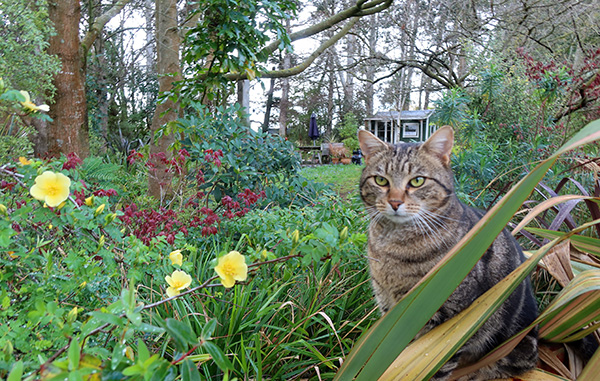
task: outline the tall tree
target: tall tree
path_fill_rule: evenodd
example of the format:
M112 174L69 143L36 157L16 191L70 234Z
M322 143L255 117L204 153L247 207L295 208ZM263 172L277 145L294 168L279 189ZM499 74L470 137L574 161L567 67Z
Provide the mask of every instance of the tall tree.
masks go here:
M156 68L159 79L159 92L164 93L171 91L175 82L181 79L181 73L179 56L180 48L180 41L177 18L177 0L156 0L156 35L157 55ZM152 142L150 149L151 154L163 153L168 156L168 149L175 139L173 134L164 134L157 138L155 134L158 129L171 122L175 121L178 117L179 104L170 97L157 104L151 126ZM167 171L166 164L161 161L157 161L157 166L151 170L149 178L149 194L161 200L169 192L172 175Z
M79 27L81 20L81 5L79 0L57 0L49 3L49 18L54 24L57 33L50 38L48 53L57 56L62 64L62 69L54 76L54 84L56 90L49 114L53 120L45 126L39 127L46 129L45 134L47 138L47 152L41 152L37 147L37 153L53 156L74 152L81 157L86 157L89 153L87 109L85 86L85 77L88 51L108 21L118 14L130 0L119 0L104 13L95 19L81 41L79 35Z

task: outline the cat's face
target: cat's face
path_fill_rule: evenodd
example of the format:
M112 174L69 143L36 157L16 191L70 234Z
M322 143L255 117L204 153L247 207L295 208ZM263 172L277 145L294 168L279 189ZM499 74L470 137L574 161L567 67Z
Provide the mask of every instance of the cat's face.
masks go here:
M362 151L366 159L366 166L362 174L360 187L361 196L372 219L385 218L393 222L402 224L406 223L435 225L441 210L453 194L453 177L450 167L450 157L453 141L453 130L446 126L438 130L424 143L406 143L393 146L383 142L367 131L359 131L359 140Z

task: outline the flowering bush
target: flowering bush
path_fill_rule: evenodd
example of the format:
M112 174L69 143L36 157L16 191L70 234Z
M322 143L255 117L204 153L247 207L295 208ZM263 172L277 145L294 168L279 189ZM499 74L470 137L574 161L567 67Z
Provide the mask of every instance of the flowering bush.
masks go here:
M251 373L248 363L240 369L241 355L255 363L262 354L262 340L253 327L268 327L264 341L287 346L274 357L263 357L264 369L270 371L275 379L287 378L281 364L294 356L294 343L313 339L307 335L313 325L323 326L317 321L312 322L285 340L275 340L281 331L289 328L288 319L279 320L278 305L289 305L289 301L276 301L275 296L297 295L303 281L290 281L291 276L312 277L314 272L294 271L296 265L315 266L320 278L344 277L344 271L320 265L330 258L357 252L355 240L347 236L347 230L323 222L312 235L304 220L300 230L291 235L288 225L269 224L278 238L273 242L265 232L252 237L236 227L243 220L255 221L256 206L268 197L269 189L245 187L214 195L215 186L192 191L190 186L213 184L231 169L226 158L229 152L207 149L193 165L183 151L170 164L176 176L174 187L178 189L168 207L159 207L151 200L144 203L141 196L132 202L128 173L115 164L102 164L98 158L81 159L72 153L58 160L46 161L21 157L0 167L0 355L0 378L18 379L23 375L31 379L100 378L138 378L173 379L180 374L189 374L193 377ZM371 307L343 309L337 299L328 301L338 312L327 312L337 320ZM343 284L353 288L352 282L327 282L317 300L338 293L327 291ZM347 325L348 341L370 322L362 318L358 325ZM132 153L130 170L139 165L148 168L142 155ZM252 353L241 343L255 343L258 352ZM279 288L275 294L269 291L270 286ZM347 220L357 220L354 212ZM199 320L199 310L207 317ZM160 155L148 160L163 160Z
M233 196L225 195L218 204L212 199L191 197L180 209L153 208L137 209L131 204L121 209L115 206L122 202L121 190L100 188L84 176L87 160L79 163L74 155L55 161L43 161L24 158L0 167L0 315L5 324L0 325L0 378L13 370L16 359L20 360L26 372L36 372L46 378L66 376L76 370L86 373L120 372L125 375L135 372L155 372L160 379L175 367L188 367L194 349L218 359L206 374L234 368L224 359L221 348L229 346L225 341L213 346L210 334L203 336L203 343L182 337L195 337L189 330L210 332L210 328L173 319L180 314L164 304L172 302L175 309L181 308L177 298L202 290L216 300L226 296L208 291L209 287L231 288L238 282L247 281L241 287L265 287L264 278L273 276L256 265L292 261L292 266L317 264L334 256L340 257L352 240L331 225L325 224L310 236L307 225L294 234L276 224L271 229L279 235L279 244L259 234L252 247L229 248L227 242L244 236L237 223L253 214L254 207L267 194L246 189ZM162 357L156 356L151 367L136 369L138 358L144 358L143 341L135 344L134 335L162 334L176 343ZM208 313L211 318L222 318L215 304ZM73 361L74 352L87 360L77 365ZM262 275L255 285L250 274L258 271ZM229 253L210 262L217 252ZM215 240L206 240L201 233L215 236ZM330 214L335 209L332 205L324 206ZM312 216L310 220L318 220L324 217ZM346 220L357 220L354 214ZM31 202L36 196L41 202ZM213 331L223 334L216 326ZM217 278L221 283L210 283Z

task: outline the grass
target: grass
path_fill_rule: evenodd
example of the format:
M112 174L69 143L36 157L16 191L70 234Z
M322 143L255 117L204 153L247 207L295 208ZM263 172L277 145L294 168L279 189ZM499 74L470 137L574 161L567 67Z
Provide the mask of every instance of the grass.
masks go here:
M301 170L301 175L309 179L331 185L333 189L345 198L349 198L358 195L358 186L361 173L364 166L362 165L357 165L351 164L349 165L323 165L312 167L306 167Z

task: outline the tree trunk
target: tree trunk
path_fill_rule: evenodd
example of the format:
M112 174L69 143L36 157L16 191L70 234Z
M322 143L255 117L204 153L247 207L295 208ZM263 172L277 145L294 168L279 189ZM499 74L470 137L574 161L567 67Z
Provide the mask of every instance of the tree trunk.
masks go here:
M56 34L51 37L49 42L48 53L58 56L62 63L62 68L53 79L56 90L53 103L50 108L49 116L54 120L47 125L47 153L35 152L40 156L58 156L62 153L74 152L84 159L89 153L89 149L84 70L80 47L79 32L79 26L81 9L79 0L58 0L49 2L49 16L55 27Z
M374 116L374 83L376 71L375 64L369 63L366 68L365 100L366 117ZM374 15L369 25L369 29L368 42L370 55L377 52L377 26L379 19L378 15Z
M274 91L275 79L271 77L270 82L270 87L267 94L266 109L264 118L263 123L261 129L263 133L267 133L269 131L270 121L271 112L273 104L273 95Z
M356 36L351 34L352 35L348 35L346 43L346 62L347 68L345 71L345 76L343 108L343 115L354 110L354 74L355 70L354 66L357 47L356 48L357 42Z
M284 77L281 81L281 98L279 104L280 111L279 116L279 132L280 136L285 137L287 136L287 132L288 114L290 106L289 98L290 82L289 77ZM288 70L291 66L291 54L287 50L284 52L283 63L283 70ZM291 32L290 19L289 21L289 17L286 21L286 30L288 34Z
M330 139L332 138L333 124L334 102L335 80L335 69L334 60L331 52L328 52L327 60L328 80L327 112L326 127L325 136Z
M74 152L82 158L89 156L89 131L85 85L86 57L87 53L107 22L119 13L130 0L119 0L106 12L93 20L83 39L79 40L79 26L81 15L81 6L79 0L55 0L49 2L49 18L53 22L56 34L49 38L48 54L57 56L62 63L62 69L54 76L54 83L56 90L54 97L54 103L50 105L49 116L54 120L48 124L45 133L47 137L47 150L41 153L40 146L36 147L36 156L58 156Z
M250 80L245 79L238 81L237 86L238 103L243 109L243 116L241 121L245 126L250 127L250 122L249 118L250 112ZM272 90L271 95L270 101L272 101ZM266 105L268 106L270 112L270 105ZM268 122L266 128L268 130ZM263 124L263 131L265 128Z
M159 79L159 92L170 91L173 87L173 83L181 79L180 72L179 49L180 44L178 30L176 0L156 0L156 32L157 54L156 68ZM169 157L168 148L174 140L174 135L163 136L159 139L154 138L154 133L162 126L178 119L178 104L169 99L157 105L151 127L152 142L150 148L150 154L156 154L162 152ZM165 195L169 193L172 180L172 173L167 171L166 164L156 159L156 166L149 175L149 195L153 196L162 201Z

